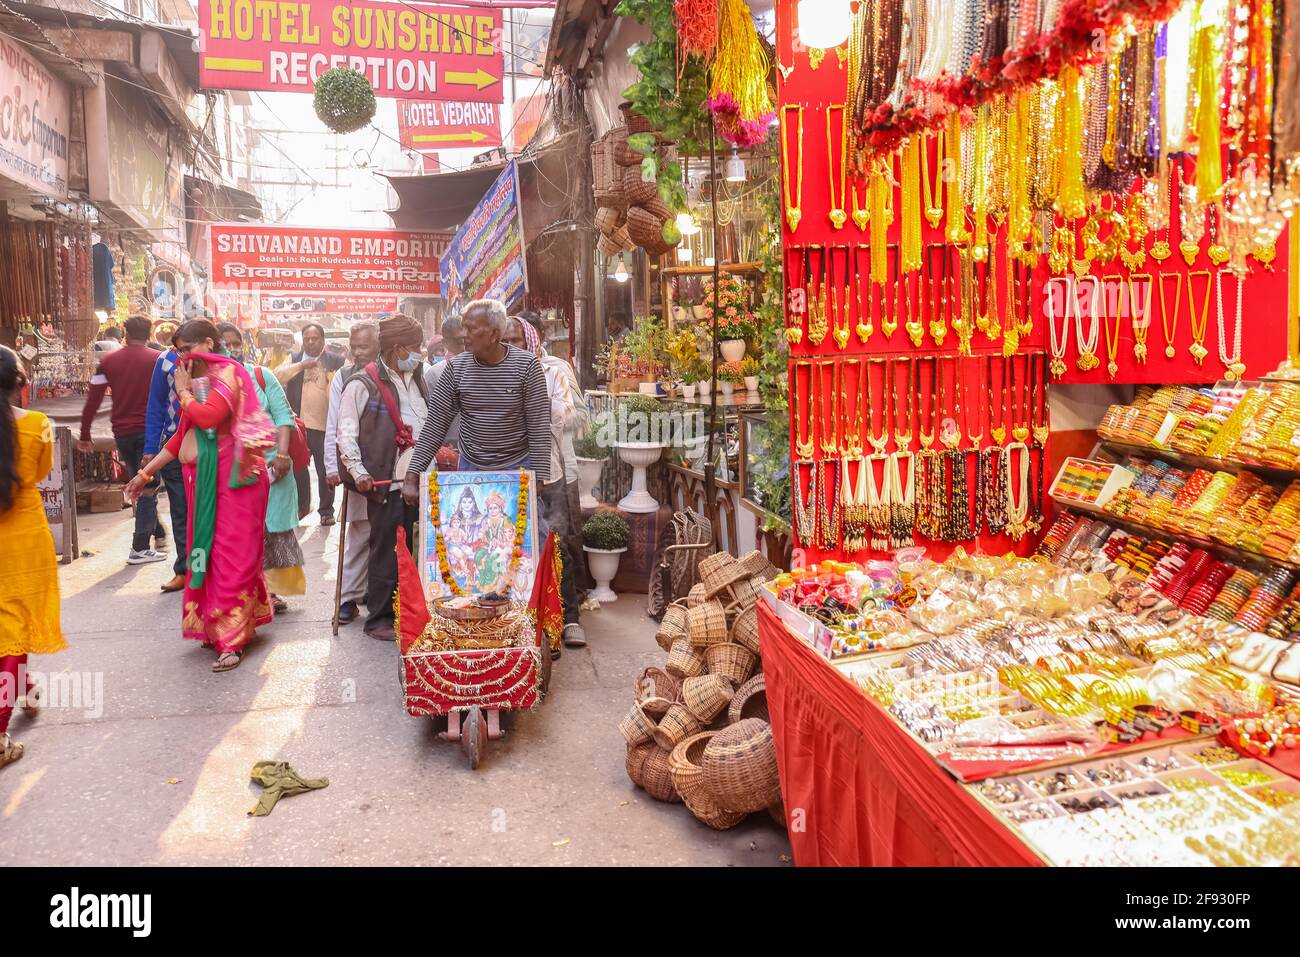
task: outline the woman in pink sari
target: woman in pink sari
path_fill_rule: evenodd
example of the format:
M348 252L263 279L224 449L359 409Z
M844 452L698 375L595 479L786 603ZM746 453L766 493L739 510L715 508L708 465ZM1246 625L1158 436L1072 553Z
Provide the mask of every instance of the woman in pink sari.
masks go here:
M213 323L196 319L183 325L177 335L181 364L176 371L175 386L182 405L182 424L170 442L127 484L127 497L133 501L157 472L175 457L181 461L189 510L189 555L183 603L182 634L218 651L213 671L228 671L238 666L245 646L259 626L272 621L272 611L263 573L264 524L270 490L264 453L276 442L276 429L259 405L255 386L243 365L218 352L222 340Z

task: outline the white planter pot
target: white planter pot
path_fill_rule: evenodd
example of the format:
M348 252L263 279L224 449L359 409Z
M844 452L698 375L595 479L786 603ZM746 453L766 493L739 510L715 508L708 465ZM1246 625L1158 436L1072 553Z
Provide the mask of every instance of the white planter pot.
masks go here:
M741 360L745 357L746 347L746 343L744 339L722 340L719 345L721 354L724 360L730 362L737 362Z
M692 308L694 317L701 320L710 318L709 313L709 307L706 305L694 305Z
M696 383L683 383L681 387L682 389L683 398L688 401L694 401L696 390Z
M734 392L734 383L724 381L720 383L721 390L721 394L724 399L728 399L732 397Z
M672 310L673 319L675 323L685 323L688 318L688 313L686 308L681 306L674 306Z
M627 464L633 468L632 485L627 495L618 502L618 508L631 513L652 513L658 511L659 503L649 493L647 487L647 468L660 460L662 453L662 447L659 443L637 442L618 445L619 457Z
M642 394L654 396L658 395L658 384L655 382L643 382L638 385L638 391Z
M758 376L746 376L744 379L745 388L750 392L754 392L758 391Z
M711 380L705 380L698 383L699 395L703 398L708 398L711 391Z
M591 459L578 457L579 475L580 505L583 509L596 509L600 503L594 496L593 492L596 485L600 480L606 459Z
M602 602L612 602L617 600L617 594L608 586L617 573L621 555L627 549L611 550L601 550L583 546L587 556L588 569L596 583L596 588L589 593L590 597Z

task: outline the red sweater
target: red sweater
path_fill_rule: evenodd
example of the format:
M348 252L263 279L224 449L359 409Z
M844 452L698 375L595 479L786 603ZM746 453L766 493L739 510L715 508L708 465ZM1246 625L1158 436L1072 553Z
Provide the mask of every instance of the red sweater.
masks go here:
M90 381L90 390L82 413L81 440L91 439L91 425L107 389L111 388L113 398L111 416L112 429L115 436L146 432L146 412L154 366L159 353L143 344L132 343L121 349L104 354L94 375Z

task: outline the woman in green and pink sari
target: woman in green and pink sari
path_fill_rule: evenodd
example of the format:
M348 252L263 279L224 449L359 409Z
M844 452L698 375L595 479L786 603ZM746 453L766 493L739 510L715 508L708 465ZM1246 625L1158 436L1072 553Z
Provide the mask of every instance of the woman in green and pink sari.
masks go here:
M156 472L174 458L181 460L189 512L189 556L183 602L182 634L218 651L213 671L226 671L238 667L244 648L259 626L272 621L272 610L263 572L264 527L269 491L265 452L276 445L276 429L260 406L252 379L242 364L221 353L221 336L209 320L194 320L183 325L177 335L177 351L181 359L174 383L182 405L182 423L170 442L128 483L127 494L133 501Z

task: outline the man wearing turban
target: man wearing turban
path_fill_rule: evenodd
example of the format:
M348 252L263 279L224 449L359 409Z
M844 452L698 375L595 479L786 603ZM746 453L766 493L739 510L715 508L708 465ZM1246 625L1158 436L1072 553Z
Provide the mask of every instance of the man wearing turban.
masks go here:
M399 313L379 322L380 359L348 380L340 404L337 440L341 480L366 498L370 530L366 633L380 640L394 639L393 596L397 586L396 531L401 526L410 541L418 512L414 504L405 502L400 491L409 469L416 440L428 413L422 361L423 329L418 321Z

